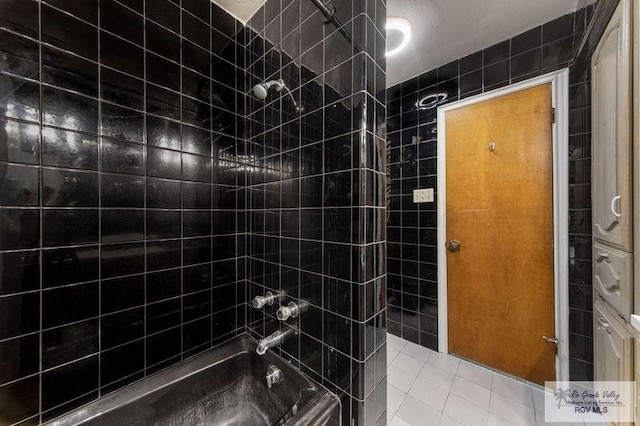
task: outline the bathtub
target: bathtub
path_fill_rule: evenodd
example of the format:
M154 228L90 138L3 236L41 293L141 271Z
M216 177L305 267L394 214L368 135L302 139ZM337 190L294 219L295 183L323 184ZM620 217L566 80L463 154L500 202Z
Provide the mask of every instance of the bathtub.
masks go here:
M240 336L232 340L97 400L47 423L53 425L165 425L339 425L341 412L339 398L307 377L300 371L272 352L268 352L261 357L256 354L256 342L248 336ZM276 368L280 370L280 381L268 388L266 377L268 372L273 372Z

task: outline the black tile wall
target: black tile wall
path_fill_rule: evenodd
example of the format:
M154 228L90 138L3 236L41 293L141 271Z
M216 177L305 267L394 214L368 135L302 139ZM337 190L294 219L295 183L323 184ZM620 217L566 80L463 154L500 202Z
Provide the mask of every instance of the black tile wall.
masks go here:
M387 236L388 273L387 277L388 323L389 332L429 348L437 349L437 208L435 204L413 204L412 191L418 188L437 188L436 148L437 138L437 106L570 66L593 10L591 6L552 21L485 49L408 80L389 89L387 93L387 124L389 147L389 207ZM570 367L572 380L592 380L593 366L591 321L590 190L590 128L590 89L588 76L570 71L570 212L570 312Z
M385 21L386 1L328 1L342 23L341 30L323 22L324 18L311 1L304 0L270 0L250 19L245 35L248 94L255 83L282 78L303 110L297 114L288 95L271 90L265 102L249 95L247 106L248 129L247 170L247 301L268 291L285 291L288 301L306 301L310 307L297 319L280 322L275 317L276 306L258 310L248 307L247 324L251 335L261 338L279 329L297 328L300 333L276 350L295 365L339 395L342 402L343 424L386 424L386 400L385 211L385 57L385 36L379 23Z
M244 44L241 24L207 0L164 1L89 0L81 2L65 0L28 1L8 0L0 3L0 401L11 401L1 409L0 424L40 423L245 331L244 244L236 245L237 234L244 242L244 202L236 190L245 184L241 170L247 165L244 144Z

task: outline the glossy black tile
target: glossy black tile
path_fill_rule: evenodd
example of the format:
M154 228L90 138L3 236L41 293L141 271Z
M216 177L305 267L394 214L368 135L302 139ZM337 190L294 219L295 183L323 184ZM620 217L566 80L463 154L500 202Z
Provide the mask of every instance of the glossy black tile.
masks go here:
M17 163L33 164L37 165L39 161L38 158L40 151L40 131L38 126L11 120L0 119L0 143L4 148L0 153L0 161L5 161Z
M183 153L182 156L182 176L184 180L203 182L211 182L211 177L212 163L210 158L206 157Z
M147 84L146 91L147 112L166 118L176 120L180 120L180 95L174 92L162 88L153 84Z
M45 250L42 254L43 288L49 288L62 285L91 281L99 279L99 250L97 246L92 246L88 247Z
M182 64L187 67L203 75L208 76L210 75L210 71L211 57L209 52L195 44L187 40L183 39L182 42Z
M181 211L161 210L148 210L146 213L146 238L150 240L158 239L181 238Z
M46 87L42 88L42 102L43 124L59 127L70 130L96 134L98 130L98 102L92 99L65 91Z
M98 69L97 65L91 62L74 55L56 49L48 48L43 48L42 59L43 64L42 73L42 81L52 85L82 93L96 98L97 94Z
M144 22L143 17L113 0L100 0L100 23L101 29L108 31L136 44L142 47L144 40Z
M144 52L142 48L101 30L100 35L100 62L103 64L115 69L132 75L139 78L144 78Z
M180 181L149 178L147 180L147 208L154 208L177 209L181 208Z
M180 124L175 122L151 116L146 117L147 139L147 143L153 146L177 150L180 150L181 146L181 135Z
M32 374L38 372L39 356L39 338L37 334L32 334L0 343L0 353L3 355L0 358L0 385Z
M147 306L146 325L147 329L147 333L151 334L180 325L180 320L182 313L180 298L175 298L165 301L151 304Z
M117 139L138 142L143 142L144 117L141 113L128 109L115 106L110 104L102 103L101 108L102 121L101 134Z
M98 322L97 318L65 326L54 328L43 332L42 337L42 368L47 369L99 352Z
M144 211L140 210L101 210L101 242L107 243L144 240Z
M505 60L486 67L483 69L484 77L484 86L488 88L501 84L506 84L509 79L509 61Z
M147 152L147 173L149 176L162 177L172 179L180 179L182 174L181 153L177 151L173 151L157 148L148 147Z
M175 270L170 270L153 273L147 275L146 294L147 302L150 303L172 298L180 295L182 287L181 274L180 269L173 269Z
M101 278L107 278L135 274L144 272L145 264L145 245L142 243L131 243L125 244L106 245L101 247Z
M95 0L90 0L80 4L74 0L47 0L47 3L86 21L95 25L97 24L98 6L98 2Z
M150 242L146 244L147 266L147 270L151 271L174 268L181 265L181 241L171 240L169 241L162 241Z
M101 385L109 384L123 378L140 371L144 370L144 341L141 340L100 353L100 371Z
M57 207L97 207L99 202L99 180L98 173L94 172L82 172L59 169L42 168L42 201L44 206Z
M98 35L97 28L91 26L71 16L43 4L41 8L42 41L53 45L59 48L70 51L91 60L97 60Z
M39 377L36 375L0 387L0 398L6 401L17 401L8 406L3 412L3 420L9 424L13 424L37 414L39 409L39 398L40 388ZM25 424L30 424L28 420Z
M146 17L161 25L166 27L177 33L180 33L180 9L175 4L168 0L145 0L146 7L145 9Z
M0 176L2 176L2 180L0 180L0 205L5 206L18 206L33 207L39 204L38 200L39 192L38 176L39 172L38 168L30 166L15 165L0 163Z
M187 209L210 209L212 206L212 200L211 196L212 190L211 185L201 183L189 182L183 182L182 185L183 207ZM235 208L235 202L234 205L228 207Z
M139 110L144 110L144 82L131 76L105 67L101 67L100 72L101 73L100 92L102 99L127 107Z
M42 409L47 410L86 394L97 388L99 383L98 356L96 355L47 371L42 374ZM60 383L66 383L66 386L60 386Z
M58 210L45 210L43 214L43 246L55 246L71 245L98 242L98 210L91 209L75 210L62 209Z
M518 78L527 75L534 75L540 73L541 69L541 53L539 49L535 49L526 53L512 57L511 62L511 70L510 70L512 78Z
M208 211L183 211L183 232L185 237L207 236L212 234L212 214Z
M104 350L144 337L144 308L141 307L118 312L100 317L100 340L102 349Z
M60 287L43 291L42 296L42 324L43 328L48 328L96 317L99 311L98 303L99 299L98 282L89 283Z
M181 331L179 327L149 336L146 340L147 349L146 356L146 362L147 368L158 364L164 361L170 360L177 356L179 361L179 356L181 348ZM154 305L150 305L151 309Z
M64 167L69 168L94 170L98 170L98 142L96 137L68 130L63 130L45 127L42 130L42 163L46 166Z
M133 207L140 208L144 207L145 199L144 193L145 189L145 178L139 176L112 174L103 173L101 176L101 207Z
M535 27L535 28L518 35L511 39L511 55L515 56L535 48L539 48L542 44L542 27Z
M210 47L210 27L204 22L198 19L194 18L191 14L183 12L182 14L183 36L189 40L208 50ZM209 7L205 0L205 6L207 10L207 19L208 17L208 11Z
M40 215L37 210L17 209L0 209L0 234L2 238L0 238L0 249L5 250L32 248L38 247L40 243L39 231L40 221Z
M40 105L39 106L40 98L39 90L37 84L29 81L0 74L0 115L10 118L14 118L34 122L39 121Z
M3 55L3 70L19 76L36 79L39 77L39 69L38 44L31 40L0 29L0 51Z
M39 289L40 269L40 264L37 251L22 251L20 252L9 252L0 254L0 295L4 295Z
M104 138L101 138L101 165L102 171L111 172L135 174L143 175L145 171L144 158L144 145L140 144Z
M8 28L14 31L36 38L38 37L38 23L39 5L34 2L26 2L18 0L11 0L3 2L0 6L0 25Z
M147 21L145 29L146 35L146 45L147 49L165 58L180 64L180 37L176 34L167 30L160 26L152 22ZM154 68L159 65L158 60L147 55L147 72L152 71L156 72L160 71ZM150 58L157 62L149 63ZM178 86L175 90L179 90Z
M212 241L210 237L206 237L204 238L199 238L184 240L182 251L184 265L203 263L212 259Z
M100 288L101 312L105 314L140 306L144 304L144 275L129 276L131 277L106 280L101 281Z

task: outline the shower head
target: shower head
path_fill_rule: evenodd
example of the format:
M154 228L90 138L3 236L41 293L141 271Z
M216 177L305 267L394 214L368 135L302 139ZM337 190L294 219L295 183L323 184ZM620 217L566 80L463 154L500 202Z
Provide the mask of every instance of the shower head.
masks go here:
M277 80L273 80L255 85L253 88L253 92L256 98L260 100L264 100L267 98L269 89L273 86L277 92L285 91L290 98L296 113L300 114L304 111L303 107L298 105L293 95L290 90L282 79Z
M279 80L273 80L255 85L253 89L254 95L260 100L265 100L268 94L268 90L272 87L275 87L276 91L282 91L285 86L285 82L281 79Z

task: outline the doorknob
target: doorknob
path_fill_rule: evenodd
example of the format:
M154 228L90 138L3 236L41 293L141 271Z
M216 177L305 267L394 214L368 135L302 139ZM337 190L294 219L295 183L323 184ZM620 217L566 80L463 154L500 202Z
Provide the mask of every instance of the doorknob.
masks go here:
M452 240L446 244L447 250L453 253L454 252L459 252L460 250L461 245L459 241L457 240Z

